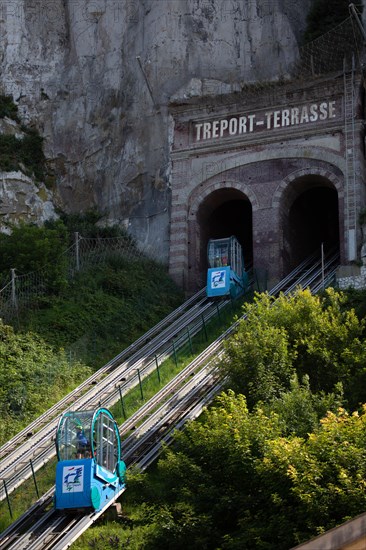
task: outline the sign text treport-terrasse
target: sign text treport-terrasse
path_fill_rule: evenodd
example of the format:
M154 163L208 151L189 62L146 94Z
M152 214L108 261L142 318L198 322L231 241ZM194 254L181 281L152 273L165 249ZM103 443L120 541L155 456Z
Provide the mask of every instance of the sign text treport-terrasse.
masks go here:
M193 134L194 142L204 141L250 133L260 130L270 130L283 128L336 118L336 101L324 101L324 102L307 105L284 108L279 110L270 110L249 114L235 115L229 118L225 118L209 121L205 121L193 124L194 130Z

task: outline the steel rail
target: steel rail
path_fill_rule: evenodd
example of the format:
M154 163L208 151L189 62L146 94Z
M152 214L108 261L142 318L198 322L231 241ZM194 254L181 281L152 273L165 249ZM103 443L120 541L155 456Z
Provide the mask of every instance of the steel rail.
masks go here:
M122 361L126 361L129 356L148 342L176 319L179 318L186 309L205 301L205 287L195 294L135 341L133 343L112 359L56 404L40 416L15 436L0 447L0 459L18 446L19 442L26 440L44 423L48 423L50 418L56 416L67 407L68 403L74 401L77 396L85 389L94 384L103 376Z
M212 370L207 365L207 360L205 356L201 359L204 363L203 370L198 371L194 377L191 376L191 371L187 370L186 375L187 381L186 388L180 388L178 393L171 397L168 406L158 408L153 414L155 421L151 425L151 417L149 421L149 430L144 422L136 431L142 434L141 438L136 441L130 450L127 449L124 457L128 465L136 462L136 455L141 462L140 468L147 468L157 455L161 445L160 439L164 436L164 441L171 439L175 426L178 422L182 423L182 417L193 418L193 413L187 414L194 406L198 412L207 402L207 392L211 383L218 382L212 376ZM43 498L42 503L38 503L37 513L43 506L44 514L33 526L30 521L36 512L35 506L11 526L0 537L0 548L6 549L23 550L23 548L34 550L50 548L66 548L88 527L96 520L100 513L96 514L78 515L74 526L65 522L68 516L73 524L75 516L61 515L55 510L47 511L52 501L53 488ZM155 406L162 399L155 396L151 401L150 408ZM176 387L182 386L182 377L178 375L176 381ZM138 447L145 448L144 452L138 451ZM150 411L145 411L145 415L150 416ZM120 428L124 432L124 423ZM200 401L202 407L197 407ZM157 432L161 432L158 439ZM147 444L148 440L153 443ZM60 527L64 521L65 525ZM31 538L35 540L31 543ZM171 388L175 385L170 384ZM147 452L148 456L144 456Z
M138 384L140 377L145 377L156 369L156 358L158 353L162 360L170 356L202 328L202 318L207 321L221 309L227 305L228 301L222 301L218 307L211 301L204 299L193 305L191 309L186 311L160 334L129 358L127 362L116 368L98 384L94 386L73 403L73 409L78 410L83 409L94 408L103 402L103 406L110 407L120 399L120 387L126 392ZM18 487L35 472L55 456L55 448L53 440L58 421L58 417L51 419L47 425L42 428L3 459L0 463L0 478L6 479L8 494ZM0 485L0 501L6 497L5 488ZM191 329L189 337L185 332L190 325ZM171 343L175 335L175 350Z

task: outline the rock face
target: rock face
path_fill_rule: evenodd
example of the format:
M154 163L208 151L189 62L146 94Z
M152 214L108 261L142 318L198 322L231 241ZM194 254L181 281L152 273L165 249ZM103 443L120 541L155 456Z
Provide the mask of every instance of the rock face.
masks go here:
M55 173L54 203L70 213L96 207L105 214L105 223L121 223L156 257L166 262L168 253L170 200L169 177L169 101L196 95L227 94L249 83L278 79L285 74L298 55L298 46L312 0L152 0L13 0L0 4L0 38L2 66L2 93L11 94L18 105L22 121L35 124L45 139L45 152L49 167ZM6 209L6 192L2 197L2 216Z

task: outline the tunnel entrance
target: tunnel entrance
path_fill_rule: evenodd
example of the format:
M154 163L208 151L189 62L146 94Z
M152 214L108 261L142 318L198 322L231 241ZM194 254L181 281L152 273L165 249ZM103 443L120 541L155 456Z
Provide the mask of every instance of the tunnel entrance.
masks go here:
M287 223L287 233L284 238L287 242L287 257L283 265L288 273L312 253L318 251L320 256L322 244L325 253L332 251L339 251L340 246L339 229L338 196L336 189L328 182L324 182L320 180L312 181L307 178L297 183L295 196L290 205Z
M220 189L210 194L201 205L199 209L197 218L200 235L199 268L200 276L202 284L206 284L206 274L208 266L207 261L207 246L209 239L229 237L232 235L236 236L243 249L245 267L248 269L253 263L252 215L252 207L250 202L246 195L235 189Z

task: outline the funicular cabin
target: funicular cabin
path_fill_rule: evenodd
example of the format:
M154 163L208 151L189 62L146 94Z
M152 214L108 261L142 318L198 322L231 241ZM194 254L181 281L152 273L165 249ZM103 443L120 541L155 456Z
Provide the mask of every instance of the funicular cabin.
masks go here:
M233 299L242 294L246 290L248 283L248 277L244 267L244 261L242 248L235 235L228 238L216 239L210 239L208 243L207 252L208 267L207 280L207 296L211 297L222 296L231 296Z
M55 509L88 509L98 511L116 499L124 488L124 476L126 467L121 458L121 450L120 437L117 425L110 411L104 408L100 408L96 410L84 411L68 411L61 417L57 428L56 441L57 458L55 504Z

